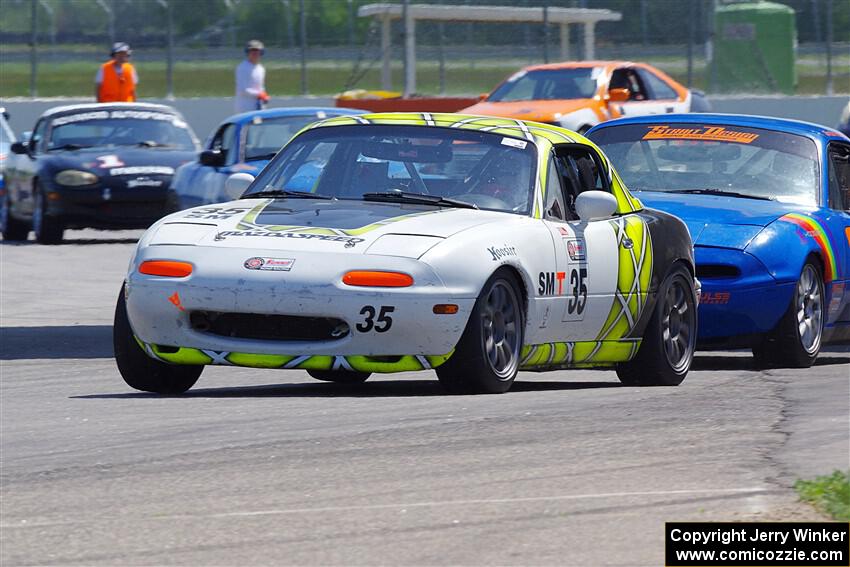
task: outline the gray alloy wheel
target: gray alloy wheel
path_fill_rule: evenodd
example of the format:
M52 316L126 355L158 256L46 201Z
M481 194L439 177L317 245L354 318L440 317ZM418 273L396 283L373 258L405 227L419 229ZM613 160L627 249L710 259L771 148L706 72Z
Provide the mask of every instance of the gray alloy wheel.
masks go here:
M520 308L514 289L505 280L499 280L492 286L485 301L481 316L482 334L486 356L493 373L498 376L500 380L509 380L515 375L519 362L519 355L521 346L519 340L518 325L521 320Z
M436 369L441 385L451 394L492 394L508 392L519 370L521 348L523 344L525 316L521 286L517 276L504 268L495 272L483 286L470 315L463 333L450 359Z
M686 289L682 279L674 279L668 289L664 299L662 325L662 333L667 360L673 371L680 372L690 364L695 347L695 310L690 305L688 298L693 295L691 289Z
M818 352L820 348L823 329L823 294L819 275L811 264L806 264L797 283L796 304L796 318L798 334L800 345L805 352L810 355Z
M648 323L637 354L632 360L617 365L616 369L618 377L623 384L634 386L676 386L683 381L692 363L696 344L697 322L698 317L694 281L691 271L681 264L675 264L665 278L659 290L651 318Z
M781 367L806 368L814 364L822 345L824 322L824 287L819 264L810 259L804 265L795 286L789 307L774 329L766 335L752 349L757 367Z

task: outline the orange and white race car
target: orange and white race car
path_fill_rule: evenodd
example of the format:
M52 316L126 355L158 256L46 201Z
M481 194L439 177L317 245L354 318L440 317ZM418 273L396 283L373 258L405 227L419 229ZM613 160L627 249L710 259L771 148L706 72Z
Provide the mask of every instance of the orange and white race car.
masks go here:
M617 61L581 61L529 66L511 75L478 103L459 112L467 114L490 115L549 123L583 133L596 124L619 117L680 112L705 112L711 110L703 92L686 88L661 71L647 64Z

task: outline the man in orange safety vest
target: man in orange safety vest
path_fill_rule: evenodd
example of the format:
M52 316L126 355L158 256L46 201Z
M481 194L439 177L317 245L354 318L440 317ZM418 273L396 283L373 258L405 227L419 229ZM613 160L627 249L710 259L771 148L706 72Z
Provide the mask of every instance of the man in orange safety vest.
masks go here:
M136 97L135 89L138 82L138 77L134 67L128 61L132 53L128 44L121 42L113 44L111 52L112 59L100 66L95 79L96 87L96 98L98 102L136 102Z

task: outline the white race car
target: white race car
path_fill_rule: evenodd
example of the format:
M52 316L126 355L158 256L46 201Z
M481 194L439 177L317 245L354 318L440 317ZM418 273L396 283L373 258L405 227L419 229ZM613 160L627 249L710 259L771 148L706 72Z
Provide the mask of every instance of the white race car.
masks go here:
M318 380L358 383L377 373L433 369L448 392L497 393L508 391L519 370L615 366L622 382L637 385L679 385L691 365L695 342L697 294L692 244L686 226L674 216L644 208L628 191L606 157L585 137L557 127L502 118L426 113L334 117L312 125L294 137L255 180L243 172L229 179L229 192L243 196L228 203L185 210L159 220L139 241L117 304L114 328L115 356L122 376L133 389L176 394L191 388L207 364L306 370Z

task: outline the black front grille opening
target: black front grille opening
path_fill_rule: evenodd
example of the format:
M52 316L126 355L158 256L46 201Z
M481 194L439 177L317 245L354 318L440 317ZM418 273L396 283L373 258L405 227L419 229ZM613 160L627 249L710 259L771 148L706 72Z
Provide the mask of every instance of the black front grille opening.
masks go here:
M173 354L179 352L179 347L163 345L155 345L157 352L164 354Z
M366 356L365 358L369 359L370 361L382 363L396 363L400 361L403 357L399 355L389 355L385 356Z
M199 332L234 338L284 341L313 341L338 340L350 335L350 329L347 323L341 319L333 318L262 314L254 313L232 313L208 311L192 311L190 315L190 323L193 329Z
M731 278L735 278L741 276L741 271L737 266L722 264L698 264L696 267L696 274L698 279L708 279Z

